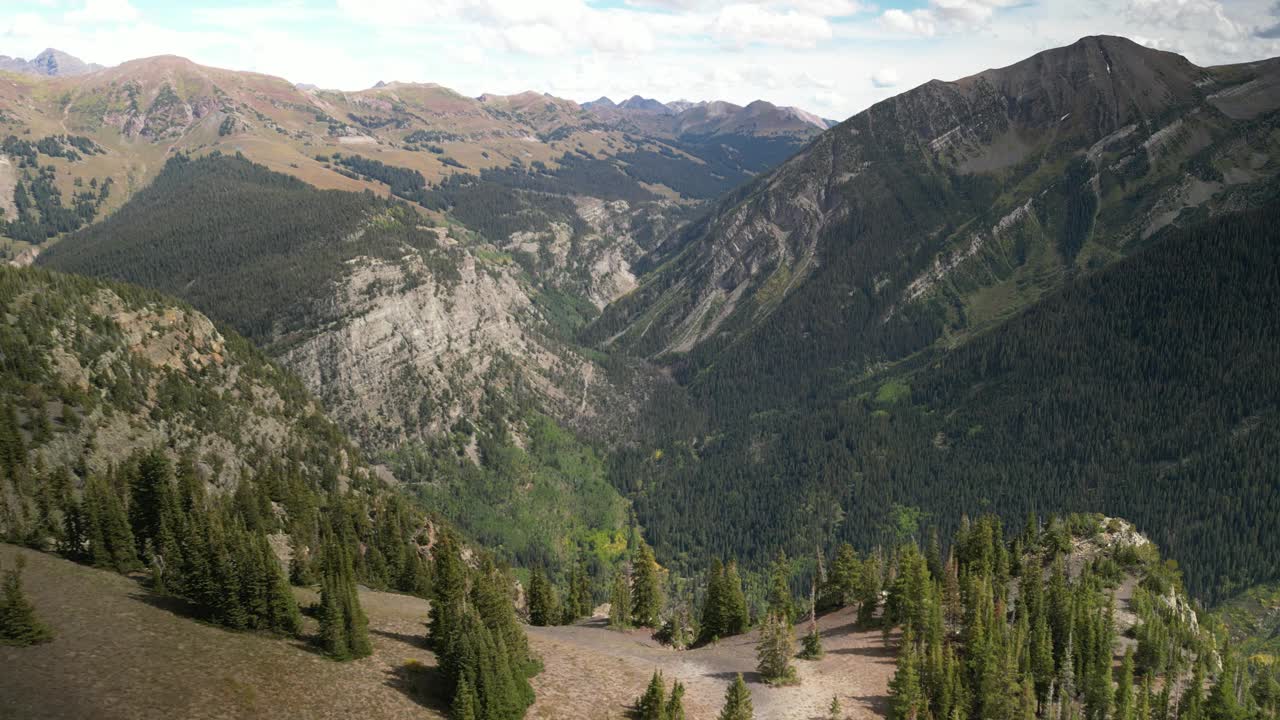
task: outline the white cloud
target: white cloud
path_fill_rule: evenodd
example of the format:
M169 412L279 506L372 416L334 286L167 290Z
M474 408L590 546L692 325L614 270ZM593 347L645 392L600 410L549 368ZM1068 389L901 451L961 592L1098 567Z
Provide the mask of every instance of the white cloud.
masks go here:
M877 88L889 88L897 86L900 81L899 73L891 67L882 67L872 74L871 79L872 85Z
M124 23L136 21L140 16L139 11L126 0L85 0L84 4L77 9L69 11L65 14L66 20L71 23L82 24L97 24Z
M556 28L544 23L514 26L506 29L502 32L502 37L508 49L525 54L549 57L562 54L565 50L567 43L565 36Z
M932 13L926 10L917 10L909 12L898 9L888 9L881 16L881 22L889 29L897 32L928 37L936 34L937 30L936 22Z
M793 10L777 12L755 4L734 4L721 9L712 28L713 34L724 43L740 48L754 44L777 45L792 48L810 48L832 37L831 26L825 18L815 15L804 14Z

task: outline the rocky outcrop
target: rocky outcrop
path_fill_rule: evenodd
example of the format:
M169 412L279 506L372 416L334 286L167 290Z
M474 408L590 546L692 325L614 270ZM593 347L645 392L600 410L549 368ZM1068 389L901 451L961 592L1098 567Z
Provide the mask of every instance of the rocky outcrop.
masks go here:
M425 439L447 433L462 418L478 418L488 395L530 393L552 414L569 423L591 422L601 409L609 388L590 361L538 330L541 312L518 277L518 267L500 259L482 259L483 253L462 253L455 277L444 278L432 272L422 256L409 250L397 263L368 257L355 260L322 312L330 319L284 353L282 358L368 448L392 448L410 439Z

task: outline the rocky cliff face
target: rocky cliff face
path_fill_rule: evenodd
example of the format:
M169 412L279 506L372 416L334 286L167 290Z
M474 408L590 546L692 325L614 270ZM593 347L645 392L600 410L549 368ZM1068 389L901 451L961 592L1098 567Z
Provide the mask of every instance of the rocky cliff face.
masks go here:
M597 370L590 361L536 332L540 312L516 276L517 269L508 261L464 255L457 268L458 277L445 281L432 274L419 255L408 253L398 263L375 258L359 258L351 263L351 272L336 285L332 298L322 302L326 323L280 356L370 448L393 448L407 440L447 434L460 419L478 417L488 392L507 392L514 388L534 394L565 421L587 420L599 411L599 389L591 386Z

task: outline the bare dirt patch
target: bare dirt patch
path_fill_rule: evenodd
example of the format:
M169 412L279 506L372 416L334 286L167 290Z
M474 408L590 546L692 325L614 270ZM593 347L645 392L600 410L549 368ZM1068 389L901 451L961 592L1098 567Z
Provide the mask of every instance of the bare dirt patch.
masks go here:
M386 718L443 719L433 680L434 656L422 646L427 603L417 598L384 593L361 593L370 616L374 656L349 663L335 663L315 653L304 642L221 629L182 616L176 607L150 594L134 579L81 566L53 556L2 545L0 555L8 568L18 553L29 558L24 583L40 617L57 633L51 644L26 648L0 648L0 698L4 698L4 716L29 720L61 718L131 719L212 718ZM405 668L410 659L422 664L416 669Z
M712 720L719 712L727 685L741 672L751 688L756 717L765 720L809 720L824 717L833 696L838 697L848 719L861 720L884 717L887 709L887 687L895 668L896 636L885 639L880 631L858 628L852 610L841 610L818 620L826 654L820 661L796 661L800 682L799 686L775 688L762 683L755 671L755 632L689 651L674 651L653 641L646 631L623 633L609 630L600 619L568 627L528 628L533 647L542 655L546 670L533 681L539 697L530 714L530 718L580 718L584 720L623 718L656 669L670 681L678 679L687 686L686 709L690 720ZM798 638L805 628L797 628Z

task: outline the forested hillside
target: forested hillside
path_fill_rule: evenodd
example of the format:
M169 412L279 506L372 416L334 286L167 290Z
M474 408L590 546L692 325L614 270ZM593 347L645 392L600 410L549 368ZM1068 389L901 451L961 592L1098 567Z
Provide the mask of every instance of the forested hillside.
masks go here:
M589 550L613 543L625 519L625 503L604 475L603 460L564 428L591 425L600 435L619 425L626 408L638 402L647 379L620 362L612 373L558 339L578 305L562 294L544 291L508 256L457 227L434 227L406 203L363 193L319 190L239 157L212 154L195 160L180 156L170 161L157 180L105 221L64 240L40 257L50 267L141 284L181 297L219 321L238 329L294 371L366 451L394 466L401 477L474 536L524 562L571 563L578 546ZM495 510L518 518L515 523L494 519Z
M67 556L122 571L151 568L158 582L197 603L222 624L289 630L296 625L287 609L293 602L256 598L237 608L229 567L212 566L204 553L229 552L264 578L259 588L272 586L277 556L293 560L298 577L312 578L308 558L317 556L328 532L349 533L342 552L350 552L357 539L369 543L354 561L361 583L423 593L430 587L418 543L426 544L427 517L389 494L355 448L298 381L233 332L220 330L198 312L151 291L39 270L0 268L0 354L5 365L0 384L0 435L4 443L1 530L6 538L41 548L60 548Z
M521 717L534 698L527 679L538 671L514 613L515 581L507 566L479 547L464 547L451 528L388 485L386 477L373 471L297 380L231 331L221 331L197 311L152 291L34 269L0 268L0 532L4 540L58 553L74 561L125 574L146 569L149 578L136 590L152 602L222 627L300 638L334 661L357 659L373 653L367 618L356 585L433 598L430 634L434 651L452 682L435 691L449 699L457 689L485 709L478 717L505 720ZM318 602L306 610L317 622L307 626L290 585L318 588ZM17 590L6 580L5 629ZM483 677L471 688L463 681Z
M1255 212L1207 219L1192 229L1162 232L1132 257L1093 274L1080 275L1023 313L954 350L937 350L873 375L827 373L825 394L799 397L766 413L750 414L758 398L743 395L714 435L623 454L615 465L620 483L636 495L641 518L667 558L735 555L757 566L779 545L800 550L832 534L865 546L887 537L882 512L894 504L919 507L945 529L954 526L961 511L993 510L1013 520L1031 510L1102 510L1130 517L1184 565L1189 589L1210 600L1274 575L1280 507L1274 481L1280 444L1280 378L1275 377L1276 314L1280 309L1280 235L1270 221L1280 209L1273 201ZM718 522L708 525L703 508L716 506Z
M889 717L895 720L917 717L1170 719L1237 718L1275 718L1279 687L1271 662L1241 657L1231 643L1215 636L1211 621L1202 621L1184 595L1176 568L1162 562L1154 546L1121 520L1089 516L1074 516L1042 528L1034 517L1007 545L1000 525L987 518L959 528L945 567L910 545L903 550L886 605L886 619L903 627L896 672L890 684Z

